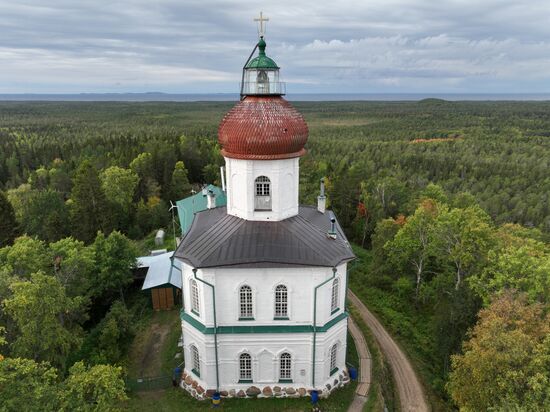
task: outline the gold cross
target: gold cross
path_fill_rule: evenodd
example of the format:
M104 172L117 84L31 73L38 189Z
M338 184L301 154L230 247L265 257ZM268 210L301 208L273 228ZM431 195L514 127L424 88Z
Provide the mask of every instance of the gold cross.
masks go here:
M264 18L262 12L260 12L260 14L259 18L254 18L254 21L259 22L259 36L262 37L264 36L265 32L264 22L270 21L269 20L269 18Z

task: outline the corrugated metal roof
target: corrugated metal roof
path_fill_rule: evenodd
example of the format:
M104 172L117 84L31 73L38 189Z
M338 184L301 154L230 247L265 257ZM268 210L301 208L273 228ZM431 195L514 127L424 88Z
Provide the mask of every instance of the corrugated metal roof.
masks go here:
M182 285L181 270L181 262L174 258L174 264L177 269L174 269L171 264L171 258L174 252L168 252L159 255L139 257L137 263L138 268L145 267L149 268L142 288L144 290L164 285L169 284L181 289Z
M207 196L202 193L202 191L176 202L182 235L186 233L193 221L195 213L202 211L207 209ZM208 190L212 190L216 196L216 206L225 206L227 201L225 192L219 187L213 185L209 185L205 188Z
M204 211L196 214L193 224L175 252L175 256L196 268L228 266L239 267L320 266L333 267L344 261L350 260L355 257L349 244L340 226L336 223L337 239L332 239L327 236L331 224L327 213L321 214L314 207L300 206L298 215L278 222L269 222L249 221L227 214L226 208L218 208Z

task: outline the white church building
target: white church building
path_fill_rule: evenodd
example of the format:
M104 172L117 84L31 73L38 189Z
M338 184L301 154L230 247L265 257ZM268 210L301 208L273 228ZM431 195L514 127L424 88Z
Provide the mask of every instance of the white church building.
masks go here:
M325 198L322 190L316 206L299 205L299 160L305 153L308 129L303 116L284 99L284 84L279 81L279 66L265 54L266 45L262 33L257 45L258 55L250 58L244 68L240 102L223 118L219 127L219 141L225 161L227 206L216 207L216 198L210 193L207 210L195 214L194 221L173 256L181 262L183 293L182 325L185 365L181 385L198 398L210 397L217 391L223 396L306 396L314 389L323 396L348 381L346 358L347 315L345 308L347 281L347 263L354 258L353 252L333 213L325 209Z

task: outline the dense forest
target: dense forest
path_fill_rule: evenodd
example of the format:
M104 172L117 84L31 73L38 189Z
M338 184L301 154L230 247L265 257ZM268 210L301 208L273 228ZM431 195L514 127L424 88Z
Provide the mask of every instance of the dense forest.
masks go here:
M315 203L321 177L325 179L329 202L351 240L358 245L350 285L397 336L418 365L439 407L467 410L544 410L550 408L550 245L550 102L451 102L429 99L419 102L333 102L295 103L311 127L307 154L301 161L301 203ZM132 326L144 301L131 292L131 269L139 252L135 242L170 223L169 204L208 183L219 183L219 168L223 163L216 141L217 125L232 103L5 103L0 103L0 352L5 358L0 364L1 402L10 402L7 411L30 405L18 403L13 395L28 388L37 410L108 410L124 400L124 354L135 332Z

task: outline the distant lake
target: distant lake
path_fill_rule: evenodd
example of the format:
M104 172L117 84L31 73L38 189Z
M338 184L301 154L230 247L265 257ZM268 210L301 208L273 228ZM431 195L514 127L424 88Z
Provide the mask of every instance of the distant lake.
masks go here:
M374 94L365 93L349 94L342 93L298 94L286 94L287 99L293 101L417 101L428 98L436 98L451 101L543 101L550 100L550 93L530 93L526 94L514 93L490 94L440 94L436 93ZM239 94L179 94L157 93L85 93L81 94L0 94L0 101L82 101L86 102L99 101L144 102L156 102L160 101L173 102L218 101L235 101L239 99Z

